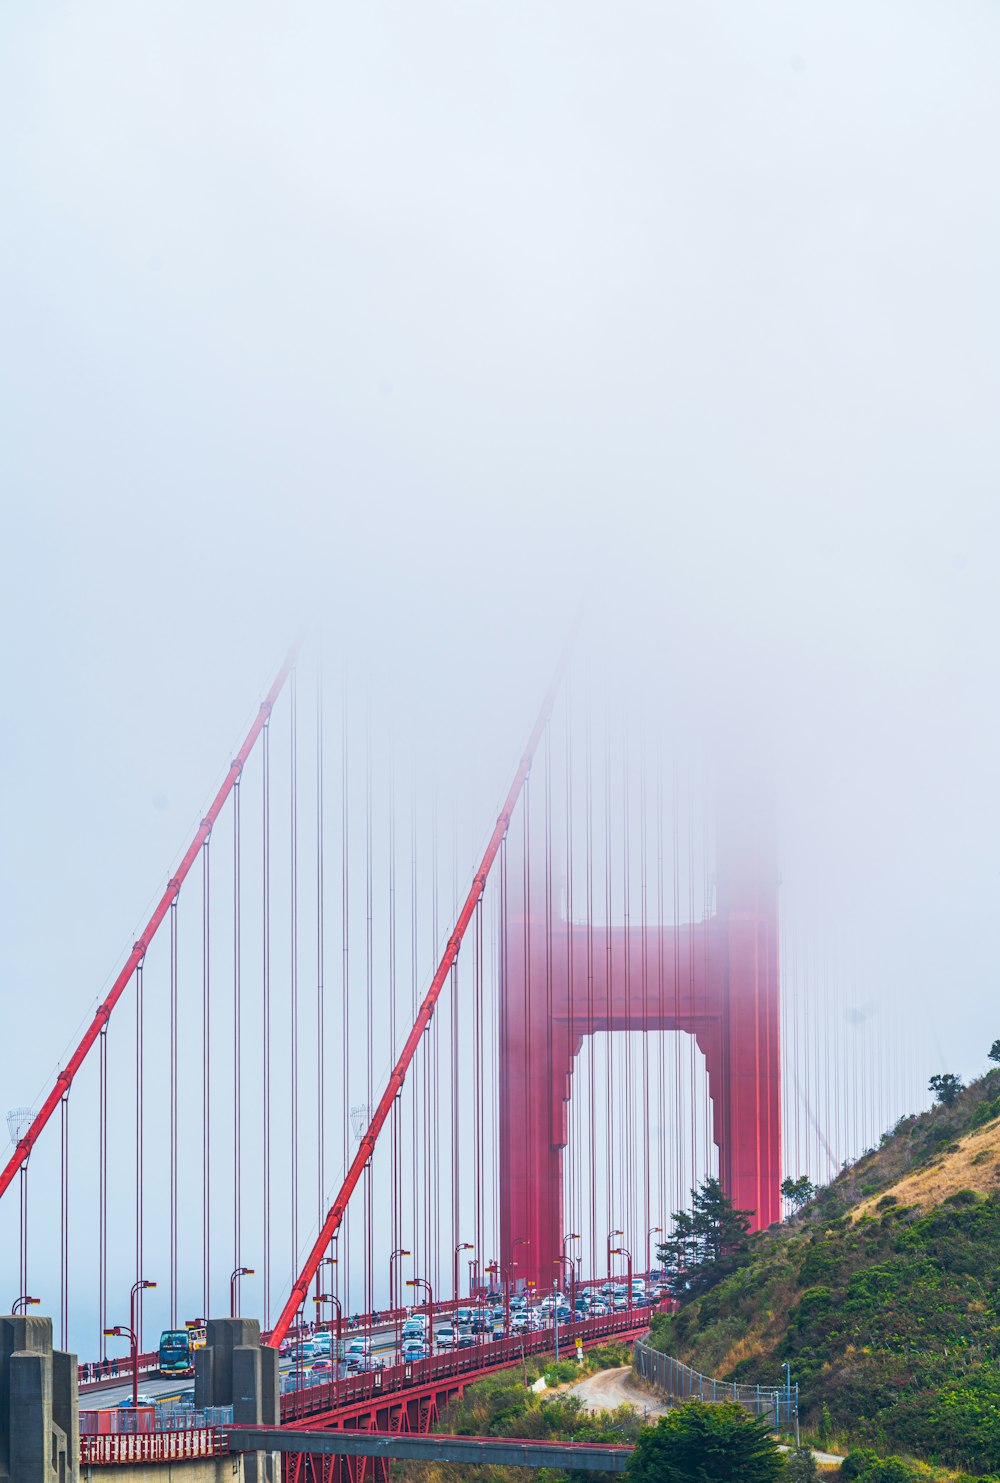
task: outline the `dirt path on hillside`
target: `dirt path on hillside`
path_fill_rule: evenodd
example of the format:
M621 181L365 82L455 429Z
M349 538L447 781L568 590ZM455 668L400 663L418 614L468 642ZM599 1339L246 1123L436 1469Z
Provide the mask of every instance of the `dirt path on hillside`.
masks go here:
M565 1388L580 1398L587 1411L611 1410L623 1404L632 1406L652 1422L655 1417L667 1414L669 1407L637 1383L632 1368L628 1366L599 1371ZM843 1461L840 1456L814 1450L813 1455L821 1465L835 1465Z
M571 1385L568 1389L581 1400L588 1411L608 1410L627 1403L652 1417L667 1414L669 1407L637 1384L631 1366L599 1371Z

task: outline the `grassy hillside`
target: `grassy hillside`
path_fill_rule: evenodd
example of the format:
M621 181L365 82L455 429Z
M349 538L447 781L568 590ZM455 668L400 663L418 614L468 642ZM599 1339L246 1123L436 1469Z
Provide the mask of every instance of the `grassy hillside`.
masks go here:
M839 1436L985 1474L1000 1469L1000 1072L993 1072L966 1090L954 1104L905 1120L875 1149L839 1177L794 1221L754 1238L749 1264L673 1316L654 1319L654 1342L704 1372L725 1378L774 1383L786 1359L801 1385L804 1420L818 1437Z
M628 1364L631 1360L631 1346L613 1343L588 1350L583 1370L574 1360L556 1362L553 1355L528 1358L525 1365L497 1372L469 1386L464 1395L448 1407L434 1431L455 1435L574 1440L584 1442L635 1442L641 1429L641 1418L630 1406L595 1414L587 1412L578 1398L558 1389L537 1393L526 1387L543 1375L550 1388L559 1386L590 1371ZM546 1483L567 1483L572 1475L556 1468L529 1472L520 1468L492 1466L477 1467L439 1462L394 1464L393 1476L408 1483L523 1483L524 1477L539 1478ZM577 1475L601 1483L606 1474Z

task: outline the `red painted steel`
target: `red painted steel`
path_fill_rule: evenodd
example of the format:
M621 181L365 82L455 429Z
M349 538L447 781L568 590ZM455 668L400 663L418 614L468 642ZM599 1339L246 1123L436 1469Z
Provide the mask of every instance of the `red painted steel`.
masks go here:
M289 651L248 733L210 807L180 863L108 994L97 1010L91 1023L27 1130L18 1142L14 1152L0 1176L0 1199L26 1161L39 1136L63 1097L67 1095L77 1072L107 1023L116 1005L145 954L152 939L178 895L182 884L207 839L224 804L241 774L244 765L296 661L299 645L297 641Z
M673 928L599 928L599 949L588 954L588 926L554 921L547 932L544 862L530 863L531 898L526 907L521 885L509 880L505 972L501 988L500 1079L500 1263L509 1267L517 1240L518 1277L546 1284L564 1248L563 1152L568 1142L568 1113L574 1064L586 1035L602 1031L685 1031L693 1034L705 1056L722 1184L737 1206L754 1211L754 1229L781 1220L781 1160L777 871L757 833L752 839L724 833L718 841L716 913L706 921ZM645 952L648 969L646 993L628 995L627 959L639 964ZM526 984L545 984L549 974L552 994L526 992ZM559 901L561 882L553 882L552 901Z
M402 1088L416 1049L431 1020L438 998L456 959L466 931L484 891L488 876L506 833L553 706L569 652L561 658L543 702L534 727L481 862L447 945L406 1042L342 1185L268 1341L273 1346L279 1345L308 1295L310 1283L340 1226L350 1198L374 1152L376 1141Z

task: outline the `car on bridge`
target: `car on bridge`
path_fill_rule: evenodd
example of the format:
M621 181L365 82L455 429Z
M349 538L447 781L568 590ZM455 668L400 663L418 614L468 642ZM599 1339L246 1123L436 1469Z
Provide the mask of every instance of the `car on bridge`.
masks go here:
M457 1338L455 1329L450 1325L443 1325L435 1331L435 1341L438 1348L451 1348L455 1346Z
M401 1350L401 1358L403 1363L411 1363L421 1361L428 1357L428 1348L422 1340L414 1339L408 1339L403 1342Z

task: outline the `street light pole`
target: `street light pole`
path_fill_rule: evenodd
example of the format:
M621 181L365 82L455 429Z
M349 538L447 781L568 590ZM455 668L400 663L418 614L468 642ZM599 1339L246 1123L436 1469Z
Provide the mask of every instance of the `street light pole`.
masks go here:
M571 1306L572 1312L570 1321L576 1321L577 1316L575 1307L576 1295L576 1269L574 1259L566 1251L566 1246L569 1241L579 1241L581 1238L579 1233L570 1232L563 1236L563 1258L564 1264L568 1259L570 1272Z
M155 1289L157 1283L144 1279L139 1279L132 1286L130 1293L130 1327L135 1343L133 1354L133 1400L136 1401L138 1386L137 1366L138 1358L138 1331L135 1318L135 1302L137 1294L146 1289Z
M646 1271L645 1276L648 1281L651 1271L650 1236L655 1233L662 1233L662 1228L658 1226L653 1226L647 1229L646 1246Z
M39 1298L25 1294L21 1294L15 1301L11 1310L12 1315L20 1313L26 1313L27 1307L31 1305L39 1305L41 1300Z
M515 1253L517 1247L521 1244L530 1245L530 1240L526 1237L521 1236L513 1239L511 1250L511 1259L509 1281L516 1284L516 1279L515 1275L518 1264Z
M389 1260L389 1296L390 1306L394 1313L400 1306L396 1285L394 1281L394 1262L400 1257L412 1255L410 1251L404 1248L397 1248L390 1253Z
M237 1318L237 1291L239 1280L243 1275L254 1275L254 1269L240 1266L235 1269L230 1276L230 1318Z
M612 1254L625 1256L627 1259L627 1271L628 1291L627 1306L630 1313L633 1306L633 1297L632 1284L633 1274L632 1255L630 1251L622 1246L613 1250Z
M613 1253L611 1243L614 1238L622 1235L624 1232L620 1230L613 1230L608 1233L607 1242L607 1279L610 1283L612 1279L611 1264L611 1257Z
M103 1330L104 1337L115 1337L128 1336L130 1343L132 1378L132 1403L133 1413L137 1412L138 1400L138 1343L136 1334L133 1328L121 1325Z
M434 1351L434 1331L433 1327L434 1315L434 1307L433 1292L430 1283L425 1279L417 1277L406 1281L406 1286L425 1289L428 1296L427 1302L429 1337L429 1352L432 1357Z
M459 1292L458 1272L459 1262L459 1253L464 1250L470 1251L474 1249L473 1243L465 1242L459 1242L454 1250L453 1285L453 1300L456 1306L458 1302Z
M325 1303L330 1303L334 1305L336 1313L335 1340L336 1346L336 1352L334 1356L335 1370L335 1377L339 1382L340 1376L341 1346L342 1340L342 1309L339 1297L329 1293L324 1293L314 1297L314 1303L318 1305Z

